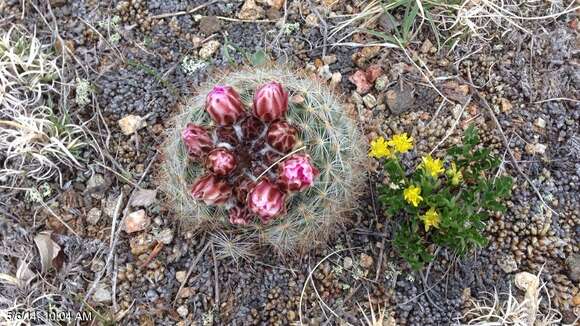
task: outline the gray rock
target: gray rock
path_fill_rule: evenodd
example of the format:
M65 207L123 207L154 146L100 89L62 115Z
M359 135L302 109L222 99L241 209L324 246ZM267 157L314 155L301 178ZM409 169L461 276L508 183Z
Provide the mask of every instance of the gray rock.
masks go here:
M86 220L89 224L94 225L96 225L99 221L102 215L102 211L98 208L95 207L91 208L87 214L87 216Z
M222 29L221 22L214 16L206 16L200 19L199 25L200 31L206 35L210 35L218 32Z
M386 93L386 102L389 108L393 114L400 114L408 110L413 106L414 102L414 95L412 90L410 87L406 87L402 85L395 85L389 89Z
M93 295L93 300L98 303L104 303L111 302L112 298L111 293L103 284L99 284L96 289Z
M93 191L100 188L104 187L106 184L105 178L101 174L97 173L94 173L89 179L86 184L86 187L87 191Z
M188 313L188 309L186 305L182 305L177 308L177 313L183 318L187 317Z
M517 271L518 269L517 263L512 255L504 255L506 256L502 256L498 261L498 264L501 269L506 273L511 273Z

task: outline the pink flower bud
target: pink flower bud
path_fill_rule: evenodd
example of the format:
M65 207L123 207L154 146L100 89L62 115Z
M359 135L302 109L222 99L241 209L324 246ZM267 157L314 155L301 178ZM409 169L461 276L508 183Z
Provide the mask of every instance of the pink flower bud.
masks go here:
M253 114L263 121L269 122L280 118L284 116L288 108L288 93L283 88L281 84L273 81L262 86L256 91L253 101Z
M250 192L248 195L247 202L248 208L254 213L258 215L263 223L267 223L274 217L282 213L285 207L285 194L275 185L263 178Z
M294 154L279 165L278 176L278 184L283 190L290 191L302 191L313 185L315 177L319 174L318 169L311 164L310 159L307 155L300 155Z
M231 86L221 86L219 85L214 87L212 91L206 96L206 110L214 121L219 125L231 125L238 121L245 111L239 95Z
M274 148L281 152L286 153L290 151L294 146L296 144L297 132L296 128L295 128L288 123L284 121L278 121L271 124L268 130L267 135L267 142Z
M210 151L213 146L213 142L209 134L202 126L196 125L192 123L188 123L186 127L182 133L182 138L185 145L187 149L189 155L193 158L199 158L206 153Z
M228 215L230 223L233 224L240 225L244 225L248 224L251 218L251 215L247 208L240 205L238 205L233 207L228 211Z
M207 164L209 169L214 173L219 176L223 176L227 175L235 169L237 165L237 161L235 155L230 150L223 148L217 148L208 153Z
M245 177L240 177L235 183L234 190L234 194L235 196L240 202L245 203L247 199L247 196L251 189L255 186L255 182L253 182L250 178L243 176Z
M236 134L236 132L233 126L221 126L216 129L216 133L218 140L218 142L224 142L229 144L233 146L236 146L239 142L239 140Z
M199 179L193 184L191 194L194 199L201 200L208 205L220 205L226 203L230 198L232 193L232 189L230 185L224 180L217 178L214 174L209 174L204 176Z
M257 118L253 116L248 116L242 123L242 129L243 135L245 140L254 140L260 136L265 129L265 125L262 121Z

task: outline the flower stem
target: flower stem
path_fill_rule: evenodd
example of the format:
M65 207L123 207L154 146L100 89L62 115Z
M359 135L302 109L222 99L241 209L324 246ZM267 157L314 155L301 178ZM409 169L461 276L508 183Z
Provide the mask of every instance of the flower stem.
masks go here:
M258 177L256 180L257 181L263 176L270 170L279 163L288 157L306 148L306 146L302 146L302 147L295 150L286 155L279 159L271 165L263 172Z

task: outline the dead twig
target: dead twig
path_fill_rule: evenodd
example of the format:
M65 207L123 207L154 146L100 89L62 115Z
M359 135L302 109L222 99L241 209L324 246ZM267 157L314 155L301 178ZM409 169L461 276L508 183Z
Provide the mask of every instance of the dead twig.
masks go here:
M168 13L152 16L151 17L151 18L156 19L161 19L165 18L174 17L185 15L192 14L219 1L220 0L214 0L207 3L198 6L188 11L181 11L172 13Z
M529 178L521 169L514 155L509 146L510 144L493 110L485 99L479 93L474 87L470 86L472 93L476 95L479 100L481 106L485 107L493 120L502 139L503 143L507 150L512 164L516 170L526 181L532 188L540 200L553 214L558 215L558 213L547 204L539 190Z
M464 111L468 105L471 101L471 96L470 96L462 107L452 126L448 131L441 141L430 151L429 155L432 155L437 148L444 143L447 139L454 131L457 125L461 119L461 117Z
M213 241L210 241L211 245L211 249L214 267L214 272L215 292L214 294L215 298L215 303L216 309L218 309L219 311L220 305L220 299L219 292L220 294L219 285L218 268L216 256Z
M124 196L123 190L120 195L115 206L115 209L113 213L112 219L111 234L111 238L110 249L106 260L105 267L98 273L91 286L85 295L84 301L88 300L95 290L97 286L107 270L113 259L116 246L117 242L119 238L121 228L116 229L116 222L119 216ZM78 310L80 312L84 306L84 302Z
M229 17L219 16L215 16L216 18L221 20L234 22L251 23L277 23L277 20L270 20L266 19L260 20L250 20L238 19Z
M202 257L205 252L210 246L213 243L210 241L208 241L201 251L200 251L196 257L192 262L185 277L180 286L173 301L173 306L176 303L180 293L184 287L192 273L194 268L198 265L197 264ZM202 240L202 242L205 241L205 235Z
M140 267L143 268L145 268L152 260L156 258L163 248L164 246L165 245L161 242L159 240L151 252L146 261L142 263Z
M379 259L377 263L377 267L374 282L378 281L379 275L380 273L383 260L385 243L386 241L386 231L387 229L383 223L383 229L384 227L383 233L385 233L385 237L383 237L381 244L380 252L379 255ZM373 210L374 216L376 220L377 224L378 222L378 217L375 200L374 189L370 176L368 178L370 191L371 193L371 199Z
M434 260L432 260L429 264L428 266L425 274L421 273L421 275L423 283L424 293L429 302L439 311L443 311L443 310L440 306L436 304L430 296L429 293L431 290L431 288L428 288L428 279L431 268ZM441 247L438 247L433 254L434 258L436 258Z
M326 56L327 43L328 37L328 25L324 19L322 17L319 11L315 5L314 6L311 0L309 0L309 4L311 8L311 10L313 10L319 21L322 26L320 29L323 38L322 57Z

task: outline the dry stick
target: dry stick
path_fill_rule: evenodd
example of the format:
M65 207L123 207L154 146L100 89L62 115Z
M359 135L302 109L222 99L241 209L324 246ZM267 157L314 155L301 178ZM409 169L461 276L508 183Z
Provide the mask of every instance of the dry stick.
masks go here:
M471 101L471 95L463 106L452 126L448 131L447 133L439 143L430 151L429 155L432 155L435 150L442 144L446 141L448 137L452 134L460 120L463 113L467 106Z
M430 271L434 260L432 260L429 264L427 268L427 270L425 274L421 273L421 276L423 281L424 293L429 302L439 311L443 311L443 309L435 303L429 295L431 288L427 289L428 285L427 281L429 276ZM437 258L438 253L441 247L438 247L433 254L434 258Z
M47 205L46 204L42 199L40 202L40 203L46 210L62 224L71 232L76 236L80 238L79 234L77 233L63 220Z
M227 17L219 16L215 16L216 18L221 20L234 22L249 23L276 23L279 21L277 20L266 20L268 19L260 20L251 20L239 19Z
M299 303L299 324L303 326L302 319L303 319L302 314L302 304L306 288L315 270L325 261L334 255L340 252L348 250L352 250L352 248L345 248L347 249L343 249L337 250L329 254L319 261L309 273L309 274L304 282L304 285L300 296Z
M558 213L547 204L544 199L542 195L538 189L529 178L521 169L514 155L509 146L509 143L505 134L496 116L492 109L487 102L479 93L476 89L470 86L471 90L479 99L480 104L486 108L493 120L499 132L505 147L509 154L511 162L516 170L527 182L532 188L540 200L553 214L558 215Z
M309 3L311 8L322 24L323 28L321 31L323 38L323 40L322 57L326 56L326 52L328 35L328 26L326 22L322 17L319 12L316 6L314 6L311 0L309 0Z
M418 69L422 76L426 79L429 84L444 100L448 102L453 103L453 101L449 100L433 83L431 80L430 76L424 73L422 69L418 66L409 54L407 50L401 45L399 45L399 47L403 52L410 62ZM422 65L425 65L422 60L419 57L418 59ZM426 67L427 72L431 73Z
M220 306L220 298L219 294L220 292L219 287L218 268L216 256L214 248L213 240L211 241L210 242L213 261L214 267L214 274L215 290L214 294L215 298L214 297L216 308L219 312Z
M110 250L106 261L105 268L99 273L97 277L93 282L91 287L85 296L85 302L90 297L96 288L97 285L100 281L105 271L108 270L114 256L115 249L119 239L122 228L116 228L116 222L119 215L124 195L124 193L121 189L121 193L113 214L113 218L112 222L111 231ZM133 198L142 181L144 180L157 156L157 152L147 166L137 184L135 184L131 194L123 211L123 217L119 223L119 225L122 225L126 218L128 209ZM83 305L79 308L82 309Z
M256 180L257 181L263 176L270 170L279 163L288 157L306 148L306 146L304 146L302 147L297 149L284 156L278 160L268 167L265 171L260 174Z
M117 255L114 256L113 265L112 286L112 296L113 310L116 314L119 309L116 297L117 281L118 270Z
M173 305L175 305L181 291L184 287L197 264L205 252L212 243L213 242L209 241L207 243L199 253L191 264L189 269L177 292L173 302ZM202 243L205 239L205 235L202 240Z
M553 98L537 101L533 102L536 104L538 104L553 101L569 101L575 103L580 103L580 100L568 98L563 97L559 97L557 98Z
M111 240L110 249L107 258L105 266L98 274L91 286L85 295L84 301L88 300L95 290L97 285L100 281L111 262L114 256L114 249L117 243L120 234L119 230L116 230L116 222L120 212L124 195L124 193L121 189L121 193L118 200L114 210L112 223L111 230ZM81 311L84 306L84 302L78 310Z
M164 18L173 17L191 14L217 2L218 2L218 0L214 0L207 3L198 6L188 11L181 11L179 12L162 14L154 16L151 16L151 18L156 19L160 19Z
M387 229L385 225L383 225L385 236L382 240L381 245L379 256L379 259L377 264L377 268L374 281L378 281L379 276L383 260L385 241L386 243L386 229ZM373 211L375 218L378 224L378 217L376 207L374 192L374 188L372 184L370 176L368 177L370 192L371 192L371 196Z
M118 58L124 63L125 63L125 59L124 57L118 49L118 48L109 42L107 38L102 35L97 29L86 21L81 17L79 17L79 18L82 22L99 36L100 36L103 41L112 49L116 52Z

